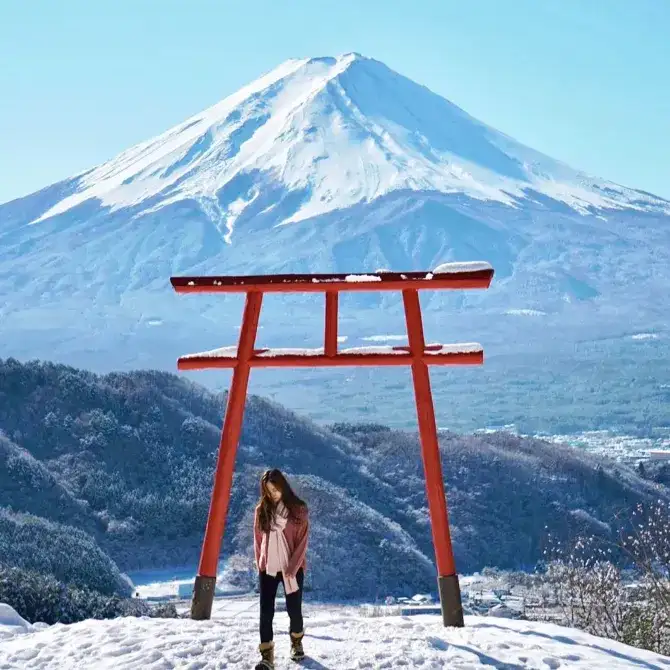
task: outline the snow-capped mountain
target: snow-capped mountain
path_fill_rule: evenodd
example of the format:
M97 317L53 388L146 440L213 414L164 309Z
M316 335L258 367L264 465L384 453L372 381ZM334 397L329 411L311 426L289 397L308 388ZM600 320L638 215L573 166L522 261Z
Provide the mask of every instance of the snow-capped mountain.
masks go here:
M259 198L266 187L278 187L303 194L279 220L280 225L305 220L402 190L465 194L474 199L501 202L512 206L531 189L582 212L592 208L619 208L670 211L670 205L648 195L589 177L527 148L479 122L439 96L388 69L384 64L352 53L336 58L291 60L211 108L150 141L137 146L93 170L80 175L74 192L48 209L32 223L69 211L93 197L110 210L144 205L154 211L175 202L194 198L212 217L227 242L231 242L235 224L243 212ZM254 183L231 198L221 197L222 191L242 175L254 175Z
M650 333L663 343L670 282L670 203L658 197L586 175L522 145L473 118L453 104L374 60L348 53L340 57L291 60L200 114L95 168L0 207L0 357L51 358L100 369L149 365L174 369L174 357L190 350L210 349L235 340L239 300L175 297L168 283L169 275L318 271L366 271L382 267L400 270L429 269L443 261L487 260L497 268L494 284L488 292L426 296L427 322L448 336L482 340L491 355L528 351L549 337L554 346ZM321 307L297 298L287 303L268 299L263 316L265 344L299 344L314 337ZM343 333L355 337L381 337L402 327L397 301L355 298L343 304ZM370 307L385 305L383 314Z

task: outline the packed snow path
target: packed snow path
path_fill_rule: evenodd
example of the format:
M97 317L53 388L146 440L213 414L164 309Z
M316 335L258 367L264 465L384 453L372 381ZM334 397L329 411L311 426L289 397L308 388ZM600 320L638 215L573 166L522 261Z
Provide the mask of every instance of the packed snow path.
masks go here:
M465 629L443 629L437 616L362 618L354 608L315 607L307 606L305 647L310 656L301 666L313 670L327 670L399 668L444 668L457 669L502 668L509 670L520 668L577 668L587 670L629 668L670 670L670 659L570 629L552 625L483 617L467 617ZM0 618L0 669L116 670L135 669L150 670L180 668L192 670L252 668L256 660L257 630L257 608L254 601L245 600L232 602L217 602L213 620L196 623L188 619L168 620L126 618L101 621L90 620L72 625L59 625L35 629L15 615ZM278 611L276 619L277 668L297 668L288 659L288 618Z

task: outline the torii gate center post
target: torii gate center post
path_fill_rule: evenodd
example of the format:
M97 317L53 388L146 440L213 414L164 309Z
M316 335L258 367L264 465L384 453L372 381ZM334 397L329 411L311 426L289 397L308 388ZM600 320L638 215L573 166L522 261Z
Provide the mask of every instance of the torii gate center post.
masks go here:
M233 372L215 470L213 489L197 576L195 581L190 616L196 620L210 619L215 590L217 568L223 539L250 372L251 368L367 366L410 366L413 380L423 463L438 576L438 587L444 626L463 627L463 613L460 589L453 555L434 408L428 369L428 365L482 365L483 350L480 344L425 344L419 290L487 289L492 281L494 270L487 262L441 264L434 272L379 272L372 274L299 274L242 276L172 277L171 283L177 293L245 293L245 303L238 346L183 356L178 361L178 370L231 368ZM338 349L338 295L345 291L400 291L402 295L409 345ZM255 342L264 293L325 293L325 324L324 347L316 349L255 349Z

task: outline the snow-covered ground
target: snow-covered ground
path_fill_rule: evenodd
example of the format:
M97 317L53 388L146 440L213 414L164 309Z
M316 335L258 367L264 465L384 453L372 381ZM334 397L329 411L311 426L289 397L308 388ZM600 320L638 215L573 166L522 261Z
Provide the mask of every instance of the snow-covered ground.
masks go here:
M305 650L310 654L303 667L312 669L407 668L554 668L612 669L623 668L670 669L670 659L577 631L553 625L484 617L467 617L465 629L444 629L436 615L405 617L365 618L354 608L307 605ZM169 669L250 668L256 658L258 610L256 599L217 600L212 621L202 622L180 619L165 620L127 618L36 628L24 622L7 606L0 606L0 669L96 669ZM276 617L277 668L292 667L288 657L287 615L281 611Z

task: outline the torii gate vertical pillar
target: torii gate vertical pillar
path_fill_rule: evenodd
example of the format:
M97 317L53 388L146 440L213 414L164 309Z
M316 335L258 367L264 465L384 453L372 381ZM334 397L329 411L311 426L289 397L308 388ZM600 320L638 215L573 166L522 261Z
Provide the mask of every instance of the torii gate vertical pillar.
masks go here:
M257 332L263 294L259 292L248 292L246 297L237 355L238 360L234 370L228 398L215 471L213 487L208 517L197 576L195 580L191 608L191 617L195 620L208 620L211 616L218 563L225 526L230 497L236 456L242 424L250 370L249 362L252 356Z
M444 626L463 627L464 622L460 588L456 572L450 533L435 415L430 382L428 366L422 359L425 343L418 290L404 290L403 296L410 351L413 357L411 367L414 387L426 489L430 515L432 535L438 572L438 587L440 598Z

